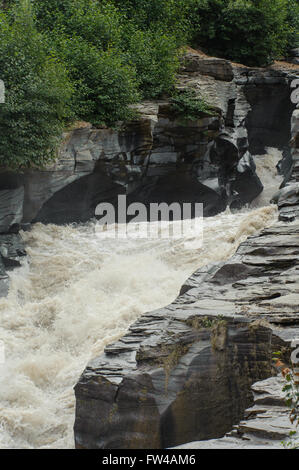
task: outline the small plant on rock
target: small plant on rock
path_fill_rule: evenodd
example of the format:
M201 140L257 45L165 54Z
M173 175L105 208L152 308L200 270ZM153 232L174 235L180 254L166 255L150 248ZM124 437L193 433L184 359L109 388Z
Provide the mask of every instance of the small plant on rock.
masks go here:
M275 366L281 370L281 373L285 380L285 383L282 390L285 394L285 400L286 404L290 409L289 419L292 425L295 425L295 429L299 427L299 375L295 368L291 366L291 368L288 367L280 360L281 352L275 352L274 355ZM298 433L297 430L291 430L289 434L289 440L281 442L284 447L290 449L299 449Z
M171 105L172 109L177 117L185 121L195 121L199 119L204 115L214 115L215 111L208 105L204 99L200 97L196 91L191 89L187 89L176 93L171 100Z

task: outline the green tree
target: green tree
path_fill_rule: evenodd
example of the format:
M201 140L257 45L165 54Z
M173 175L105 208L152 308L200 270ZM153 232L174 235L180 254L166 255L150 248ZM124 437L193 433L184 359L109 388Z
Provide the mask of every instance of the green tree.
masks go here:
M55 49L60 57L67 65L75 90L72 101L72 105L74 112L78 118L88 121L95 125L107 124L112 126L115 122L129 120L133 115L130 105L138 101L139 97L137 89L137 84L135 68L126 63L125 56L117 50L113 49L109 49L105 51L97 48L80 37L74 36L70 37L59 37L58 43Z
M99 48L106 50L110 47L118 45L121 41L122 27L122 17L113 4L105 1L83 0L48 0L44 3L39 0L32 0L33 7L36 15L36 19L37 27L42 31L53 31L57 34L80 37Z
M160 31L153 32L137 30L131 34L128 43L128 60L135 66L139 83L141 96L145 98L156 98L160 97L164 94L170 94L173 88L179 64L178 57L178 51L175 38Z
M257 65L262 66L268 64L286 50L290 26L287 20L288 12L288 0L201 0L195 14L199 19L202 26L200 30L194 37L195 43L205 48L212 54L253 66Z
M288 48L294 48L299 47L299 1L297 0L288 0L288 11L287 20L290 27L290 29L288 37Z
M0 165L15 168L41 166L54 158L56 146L65 120L72 116L68 105L72 91L65 68L54 55L48 57L43 39L35 28L29 0L22 0L19 5L14 11L13 20L10 25L3 13L0 14L0 64L1 76L6 86L6 102L0 106Z

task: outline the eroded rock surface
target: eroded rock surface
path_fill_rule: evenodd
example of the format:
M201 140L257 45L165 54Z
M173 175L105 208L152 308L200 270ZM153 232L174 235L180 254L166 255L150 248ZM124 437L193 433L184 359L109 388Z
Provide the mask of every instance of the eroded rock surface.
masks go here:
M200 269L185 283L178 298L167 307L142 315L119 341L106 347L104 354L89 363L75 387L76 401L75 440L77 448L164 448L198 440L204 440L224 436L243 416L244 410L254 402L250 387L254 382L269 377L275 373L271 365L273 351L282 350L288 361L291 341L298 336L299 328L298 306L299 294L299 220L297 216L298 195L295 191L286 204L293 214L292 222L280 221L242 243L236 253L228 262ZM254 420L241 421L236 431L256 445L246 434L257 436L260 445L267 445L269 439L276 441L286 435L288 419L286 408L280 403L272 409L271 398L264 401L265 408L259 409L257 400L250 412L254 414ZM243 441L239 436L224 438L224 446ZM293 132L293 156L297 151L297 133ZM279 204L280 214L287 206ZM276 389L274 378L270 383ZM259 385L253 385L256 393ZM296 169L296 159L292 168ZM265 426L265 417L269 426Z
M184 122L174 116L169 101L145 102L137 106L140 116L136 121L123 125L119 129L93 128L89 123L81 123L64 134L57 162L42 171L26 170L18 175L4 170L0 171L0 232L8 232L13 224L25 224L37 221L57 223L85 221L94 215L95 208L99 202L114 202L118 194L127 194L131 202L172 201L178 192L182 202L204 202L206 215L213 215L221 211L228 205L241 206L251 201L262 191L262 186L256 174L251 155L255 153L265 153L266 146L283 149L289 143L291 114L295 106L290 101L290 86L296 70L285 67L274 69L252 69L233 64L223 59L202 56L195 51L187 53L177 84L178 90L189 88L196 90L215 110L215 116L202 114L197 121Z
M27 228L33 222L58 223L85 222L94 216L97 205L102 202L109 202L116 205L118 195L126 194L128 203L141 202L147 205L153 202L196 202L204 204L204 216L211 216L223 211L226 207L239 208L255 199L263 191L263 186L257 175L252 153L265 153L265 146L277 147L282 150L287 145L280 168L286 178L290 171L290 156L288 148L291 127L290 120L294 106L290 100L290 85L295 75L296 65L289 69L287 64L275 69L252 69L234 64L226 60L205 56L195 51L189 51L183 62L177 85L178 91L192 88L214 108L214 115L202 114L197 121L186 121L174 115L169 101L145 102L136 106L139 116L136 121L121 125L119 129L93 128L89 123L77 123L72 130L64 133L56 162L43 170L25 170L16 174L0 168L0 246L1 234L16 233L20 227ZM280 216L288 220L292 219L291 209L286 205ZM295 154L293 174L296 178L298 158Z
M287 346L291 336L283 325L298 325L299 276L298 249L299 223L294 223L289 228L278 223L242 244L234 257L223 266L210 270L203 282L196 283L194 276L188 290L184 288L185 293L168 307L143 315L118 342L106 348L104 356L93 360L85 370L75 389L77 402L75 431L76 447L102 448L163 448L198 439L207 439L225 434L242 416L245 409L250 403L250 385L256 381L271 376L272 352Z
M244 419L222 438L203 441L196 441L177 447L181 449L283 449L282 442L288 442L290 430L296 432L295 425L290 424L289 415L289 409L285 404L284 394L282 391L285 382L283 378L279 376L257 382L251 387L254 399L254 405L246 410L244 414Z

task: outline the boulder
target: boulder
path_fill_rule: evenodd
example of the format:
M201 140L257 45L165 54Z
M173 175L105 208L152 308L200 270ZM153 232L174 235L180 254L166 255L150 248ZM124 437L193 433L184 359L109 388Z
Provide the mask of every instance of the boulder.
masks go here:
M251 387L254 400L254 405L245 411L244 418L240 423L234 426L232 430L220 439L206 440L188 443L177 447L179 449L242 449L246 450L253 449L283 449L283 442L288 442L290 430L296 434L299 438L295 424L291 424L289 417L290 410L285 403L283 389L285 382L282 376L267 379L256 383Z
M298 336L299 256L298 242L299 219L294 217L293 225L277 223L244 241L230 260L198 270L184 285L178 298L167 307L142 315L116 343L107 346L103 355L90 361L75 387L76 403L76 415L74 429L76 447L88 449L140 449L173 447L189 442L186 448L193 448L195 441L212 441L196 444L197 448L236 447L241 439L247 439L249 445L276 447L278 442L288 434L290 427L286 410L280 396L275 398L276 380L254 386L253 391L259 395L254 402L251 387L255 382L277 375L272 360L273 352L281 350L283 362L290 361L291 341ZM216 439L231 431L229 435L220 440ZM249 406L244 418L244 411Z
M182 70L186 72L196 72L205 75L213 77L218 80L225 81L229 82L233 80L234 76L233 69L231 63L227 60L219 58L201 56L196 54L187 52L183 60L183 66Z

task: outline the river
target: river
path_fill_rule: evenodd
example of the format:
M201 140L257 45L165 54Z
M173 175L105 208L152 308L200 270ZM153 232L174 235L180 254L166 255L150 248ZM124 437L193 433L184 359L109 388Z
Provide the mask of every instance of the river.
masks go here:
M120 337L134 320L142 313L168 304L175 299L184 280L201 266L230 258L243 240L277 219L277 208L268 204L268 198L261 198L251 207L232 214L229 210L214 217L205 219L203 227L203 246L199 247L188 235L183 239L126 240L100 239L95 232L95 220L83 225L60 226L36 224L31 231L22 233L28 254L21 267L10 273L11 283L8 297L0 299L0 338L5 344L6 361L0 368L0 448L73 448L74 397L73 388L88 361L94 356L102 353L104 347ZM272 193L281 179L276 178L274 169L277 156L274 151L271 165L260 164L259 174L264 181L268 178Z

